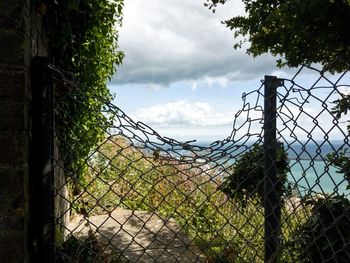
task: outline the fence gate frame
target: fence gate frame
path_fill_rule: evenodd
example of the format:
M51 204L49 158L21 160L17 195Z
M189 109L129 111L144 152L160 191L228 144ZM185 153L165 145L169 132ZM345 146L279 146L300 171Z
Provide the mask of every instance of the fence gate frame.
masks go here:
M32 80L32 104L31 108L32 112L32 128L31 171L29 180L30 190L30 218L29 241L33 256L32 262L45 262L49 263L54 262L54 234L55 236L54 201L55 196L54 189L54 165L53 161L54 147L54 95L52 79L48 71L48 66L50 62L49 57L35 57L32 61L32 70L31 74Z

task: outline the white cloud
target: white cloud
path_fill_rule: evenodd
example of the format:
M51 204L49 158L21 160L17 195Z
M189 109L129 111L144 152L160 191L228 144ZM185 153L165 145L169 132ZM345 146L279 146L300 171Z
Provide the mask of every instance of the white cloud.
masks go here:
M227 88L231 80L228 76L214 77L205 76L193 81L192 82L192 90L194 90L203 85L211 87L215 84L218 84L220 87Z
M212 106L207 103L200 102L177 101L159 105L148 107L150 108L141 108L132 114L131 114L136 120L141 121L150 125L155 125L159 127L193 127L214 126L231 125L233 120L233 113L221 113L214 110Z
M233 140L240 140L240 138L253 137L261 133L263 126L263 112L261 107L254 108L254 98L250 95L246 102L248 103L235 119L235 111L225 112L220 112L213 106L205 102L192 102L181 100L138 109L129 115L136 121L140 121L150 126L161 135L174 138L181 140L212 140L223 139L229 137ZM279 111L277 120L278 130L286 141L291 141L294 137L300 140L308 140L311 130L313 140L321 140L327 137L332 140L338 140L343 138L343 133L346 129L346 123L339 124L338 126L333 128L333 116L326 111L320 113L320 109L312 108L304 105L302 111L296 106L288 104L288 108L284 107Z
M317 140L321 140L328 138L331 140L339 140L343 139L344 135L343 133L346 129L346 123L340 123L337 125L334 124L334 116L330 112L325 110L321 107L314 108L308 107L304 105L302 108L288 104L287 103L287 107L283 107L279 113L279 118L277 122L279 127L279 130L285 139L290 140L295 137L299 140L306 140L310 138ZM314 102L314 105L318 107L317 102Z
M340 86L338 89L340 94L341 94L347 96L349 96L350 94L350 87L348 86ZM341 97L340 95L337 97L341 98Z
M245 54L245 50L233 50L233 33L220 22L237 14L244 14L244 9L241 1L229 1L226 5L219 8L216 14L212 14L203 4L205 0L151 0L147 1L139 0L129 0L125 2L123 27L121 28L119 41L121 50L125 51L126 56L122 65L119 69L118 74L113 83L130 83L168 85L173 82L186 80L195 81L207 78L215 79L219 82L224 79L228 81L251 78L257 74L261 75L268 74L274 70L275 59L267 54L256 59Z

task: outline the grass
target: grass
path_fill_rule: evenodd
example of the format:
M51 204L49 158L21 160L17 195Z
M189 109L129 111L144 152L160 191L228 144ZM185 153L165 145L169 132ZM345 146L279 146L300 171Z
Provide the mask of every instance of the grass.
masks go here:
M88 215L109 213L117 207L122 207L126 209L156 212L165 217L171 217L175 219L189 238L193 240L206 255L210 262L263 262L264 254L264 211L257 195L253 194L245 202L227 197L224 193L218 190L222 179L226 174L222 169L175 160L158 152L146 153L132 146L130 142L121 137L115 137L105 141L88 161L89 167L85 173L84 180L81 184L81 193L72 197L73 206L78 212L82 212ZM299 248L294 239L293 233L309 218L309 208L295 209L292 214L285 206L282 212L282 231L283 241L289 251L281 249L281 257L284 262L297 262Z

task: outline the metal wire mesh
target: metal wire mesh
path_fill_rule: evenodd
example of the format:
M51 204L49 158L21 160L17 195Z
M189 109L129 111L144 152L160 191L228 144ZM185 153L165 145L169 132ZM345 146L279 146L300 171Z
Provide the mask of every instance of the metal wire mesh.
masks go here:
M57 262L264 262L264 230L265 216L263 202L266 192L263 187L266 180L263 144L264 124L264 106L263 81L260 88L242 96L243 108L234 116L232 132L227 138L204 145L194 141L182 142L162 136L142 122L135 122L120 109L103 98L95 97L105 105L101 108L92 106L80 109L96 120L96 127L104 130L104 137L90 149L89 153L81 156L72 156L76 151L70 150L89 138L80 133L75 145L66 145L60 137L59 126L75 121L71 116L65 116L63 122L56 124L57 135L54 159L55 181L55 245ZM283 146L277 153L275 163L279 175L280 219L279 245L271 262L331 262L350 262L350 232L349 192L346 188L349 182L347 167L337 166L337 160L346 160L341 163L346 166L349 137L345 121L334 114L335 101L346 97L345 90L350 82L348 71L335 75L309 67L302 67L292 79L283 79L283 85L277 89L277 139ZM76 104L85 99L73 78L58 68L50 67L51 73L57 84L72 87L56 104L56 113L60 116L61 102L73 100ZM69 162L79 159L83 160L79 165L69 166ZM104 117L97 113L102 112Z
M289 229L284 233L283 244L286 248L284 252L292 262L348 262L350 258L350 237L348 229L350 221L349 204L349 188L348 165L349 133L347 125L347 117L343 114L342 118L335 113L340 101L347 100L350 77L348 71L337 74L328 73L327 68L320 70L310 67L302 67L293 78L284 80L284 86L278 89L279 106L277 112L277 118L280 125L278 129L278 139L285 145L285 149L289 154L289 161L290 172L288 178L291 183L293 195L289 199L284 201L289 207L289 211L284 211L282 218L282 225L291 226L293 221L297 223L295 231L287 237ZM342 63L349 68L347 63L338 60L333 63ZM340 164L341 160L345 161Z

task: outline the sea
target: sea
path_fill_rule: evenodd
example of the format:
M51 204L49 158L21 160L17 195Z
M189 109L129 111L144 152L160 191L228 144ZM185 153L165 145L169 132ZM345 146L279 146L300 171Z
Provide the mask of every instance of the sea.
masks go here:
M296 192L302 195L310 193L335 194L343 194L348 195L350 191L346 189L348 184L344 178L344 174L339 172L339 169L329 165L325 162L320 160L310 161L312 160L290 160L290 171L288 174L288 182L292 183L295 187Z
M302 195L309 193L336 194L342 194L349 195L350 191L347 188L348 182L345 180L344 175L339 169L331 165L326 159L327 155L333 152L348 149L348 144L338 141L332 141L334 142L321 143L323 142L316 143L292 144L289 149L285 144L285 149L287 149L289 161L290 171L288 175L288 181L295 185L299 193Z
M288 155L290 170L287 177L288 182L296 194L302 196L310 194L345 195L350 197L350 190L347 190L348 183L344 176L337 167L331 165L327 160L327 155L333 152L340 152L346 150L350 153L350 144L339 141L331 141L321 142L314 141L312 142L295 142L285 143L283 146ZM232 165L235 160L239 159L239 153L253 145L247 141L244 145L237 145L233 142L225 143L221 142L216 145L208 142L195 142L193 143L180 145L179 149L173 157L178 159L182 155L190 156L190 152L186 154L187 148L182 146L198 147L214 149L215 156L215 149L220 149L221 152L228 152L232 151L237 155L233 158L221 156L216 160L217 163L221 161L229 165L232 159ZM149 145L145 147L153 152L155 148L167 150L167 146L151 146ZM233 150L236 146L237 150Z
M340 152L341 151L350 148L348 143L345 143L341 141L327 141L327 143L321 142L289 143L283 145L288 154L289 164L290 170L287 179L290 184L294 189L295 193L303 196L309 194L313 194L317 193L324 194L337 194L350 196L350 190L347 190L348 183L344 177L344 173L341 173L339 169L331 165L326 159L327 155L336 151ZM206 143L201 143L201 145L209 145Z

